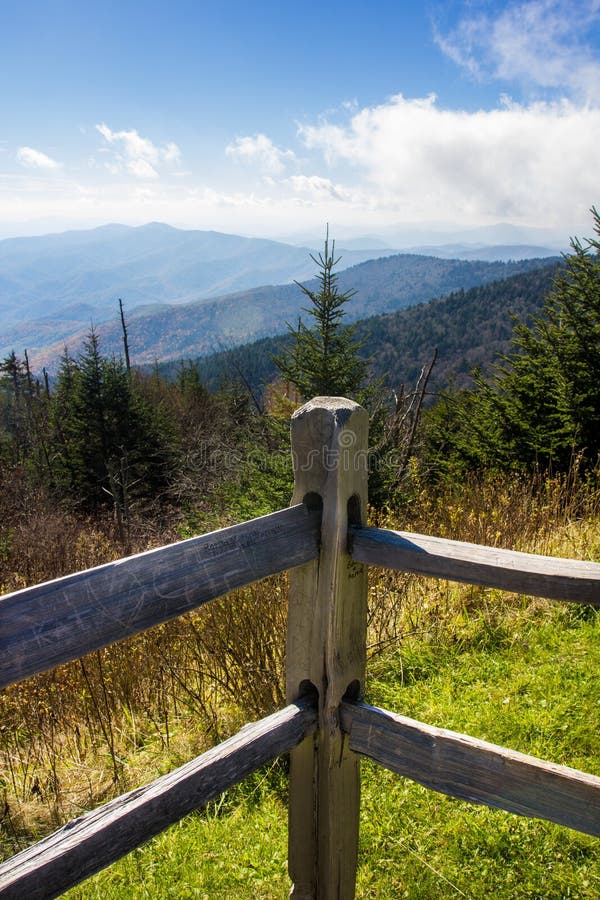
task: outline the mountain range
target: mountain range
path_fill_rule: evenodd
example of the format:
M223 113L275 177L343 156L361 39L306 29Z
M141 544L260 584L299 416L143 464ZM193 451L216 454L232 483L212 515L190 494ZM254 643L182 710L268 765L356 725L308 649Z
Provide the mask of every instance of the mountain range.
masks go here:
M563 228L522 226L504 222L481 226L462 228L457 223L441 222L414 222L388 225L366 234L340 224L336 226L335 234L339 237L339 244L348 247L395 247L407 252L416 252L421 247L432 247L436 256L440 248L452 245L461 247L465 250L501 246L534 246L548 248L553 256L569 249L567 236ZM295 244L312 247L319 246L320 235L313 232L305 232L283 236L279 239Z
M138 363L206 354L220 348L279 332L300 314L305 299L293 280L305 282L316 270L310 249L274 241L203 231L181 230L157 222L138 227L110 225L90 230L0 241L0 356L27 348L33 365L54 367L66 344L76 354L92 323L99 331L105 353L121 351L117 299L122 297L130 326L131 357ZM392 311L462 288L468 288L540 266L551 251L545 247L513 245L475 248L460 244L425 249L438 251L437 258L380 247L377 239L365 238L366 248L340 248L340 288L358 291L348 309L351 319ZM463 254L468 257L485 256L492 260L511 258L511 262L456 259ZM537 255L538 261L519 257Z
M181 230L158 222L139 227L109 225L87 231L75 231L38 237L15 238L0 241L0 330L4 337L0 342L0 352L5 352L7 344L43 345L50 339L63 339L76 330L103 322L114 314L118 297L123 297L128 309L160 303L181 304L264 285L308 278L315 270L307 249L278 242L207 231ZM342 267L395 251L378 248L375 254L373 250L343 250ZM30 326L39 322L41 326L38 338Z
M132 361L137 364L151 364L156 361L197 357L283 331L287 322L296 322L306 306L306 298L296 284L284 284L257 288L191 304L165 305L151 309L137 309L128 318L129 347ZM447 260L415 255L402 254L366 262L341 272L338 281L339 289L357 291L346 308L348 322L379 313L396 311L458 290L492 282L539 268L546 260L526 260L506 263L498 262ZM116 310L113 319L98 326L97 330L103 352L110 355L122 353L121 327ZM30 352L32 364L38 369L44 364L51 372L64 348L64 340ZM68 345L70 353L78 353L90 326L69 336ZM304 282L311 289L318 288L317 281Z

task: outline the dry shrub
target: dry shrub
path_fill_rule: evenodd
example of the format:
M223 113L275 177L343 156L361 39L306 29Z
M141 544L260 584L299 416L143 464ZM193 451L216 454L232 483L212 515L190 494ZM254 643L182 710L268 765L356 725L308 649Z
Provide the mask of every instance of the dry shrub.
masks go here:
M287 577L276 576L125 641L11 687L0 695L0 751L4 805L3 842L8 855L40 834L104 800L148 780L190 758L239 729L242 723L273 711L284 704L285 623L287 608Z
M449 538L528 552L551 553L556 536L572 523L584 520L597 520L600 514L600 491L594 483L581 480L571 473L552 477L516 475L497 475L493 477L472 477L463 485L452 486L428 498L426 494L418 510L418 519L425 527L428 520L436 529L436 534Z
M436 491L425 485L401 520L395 511L372 512L371 520L375 526L528 552L578 559L600 560L600 490L594 480L584 481L571 473L550 478L503 475L470 479L466 483L446 485ZM561 607L555 603L476 586L465 585L388 570L372 569L370 575L369 612L369 644L371 654L415 635L424 635L433 641L461 639L475 627L489 635L501 628L501 621L523 615L561 615Z
M111 512L104 512L92 517L81 513L74 507L59 503L42 486L34 487L28 481L24 472L13 470L0 477L0 593L6 593L77 571L99 565L124 556L125 550L119 539L117 524ZM179 515L150 506L132 516L130 527L129 553L135 553L176 540Z

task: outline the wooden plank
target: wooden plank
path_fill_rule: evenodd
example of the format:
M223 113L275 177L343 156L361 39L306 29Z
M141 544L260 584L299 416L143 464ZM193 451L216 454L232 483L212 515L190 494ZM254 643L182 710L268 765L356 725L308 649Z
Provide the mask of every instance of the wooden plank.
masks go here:
M365 669L367 584L365 567L352 561L347 552L349 501L354 521L360 521L367 505L367 446L368 419L365 409L344 398L316 398L297 411L292 418L292 452L295 470L294 502L300 502L308 495L319 496L323 505L320 559L295 570L290 576L287 652L287 689L289 701L298 697L306 683L311 683L319 694L319 740L309 739L291 753L288 863L294 900L335 899L348 900L354 896L357 857L360 802L359 757L349 751L339 725L339 704L351 685L355 696L361 695Z
M303 700L255 723L245 726L239 733L206 753L146 786L132 791L69 823L46 838L0 865L0 897L4 900L40 900L54 897L118 859L192 811L199 808L264 764L289 751L317 727L317 710L308 700Z
M381 566L418 574L491 587L518 593L600 606L600 564L596 563L530 554L417 534L369 527L352 527L351 532L351 555L355 560L372 565Z
M248 522L147 552L0 597L0 687L61 664L177 616L223 594L267 576L307 562L318 555L320 514L301 504Z
M351 749L367 756L389 769L434 790L457 798L527 816L545 819L594 836L600 836L600 778L568 767L555 764L458 733L435 727L364 704L342 703L341 726L348 732Z

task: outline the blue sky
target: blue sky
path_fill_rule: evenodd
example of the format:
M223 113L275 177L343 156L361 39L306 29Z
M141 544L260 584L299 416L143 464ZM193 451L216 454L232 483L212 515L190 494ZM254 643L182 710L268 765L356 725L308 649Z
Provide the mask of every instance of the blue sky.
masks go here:
M438 223L464 228L501 221L571 233L589 224L589 206L600 203L597 155L600 144L600 0L518 0L514 2L340 2L295 4L282 2L111 2L2 0L0 12L0 237L117 221L136 225L155 219L182 226L278 237L321 230L325 221L347 233L381 232L396 226Z

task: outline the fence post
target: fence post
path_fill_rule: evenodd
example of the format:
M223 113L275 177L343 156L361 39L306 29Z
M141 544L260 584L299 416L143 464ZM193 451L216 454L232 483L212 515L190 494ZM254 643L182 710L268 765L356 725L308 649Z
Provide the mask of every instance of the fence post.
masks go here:
M363 692L366 649L366 567L353 561L347 553L348 523L358 524L366 513L368 417L364 408L345 398L318 397L294 413L291 425L295 483L293 502L323 502L320 558L291 571L287 647L287 702L295 700L311 685L318 691L319 725L318 736L308 738L291 753L289 820L289 871L293 884L291 895L295 900L348 900L354 896L356 872L360 803L359 757L348 748L347 739L340 730L339 706L344 696L360 697Z

